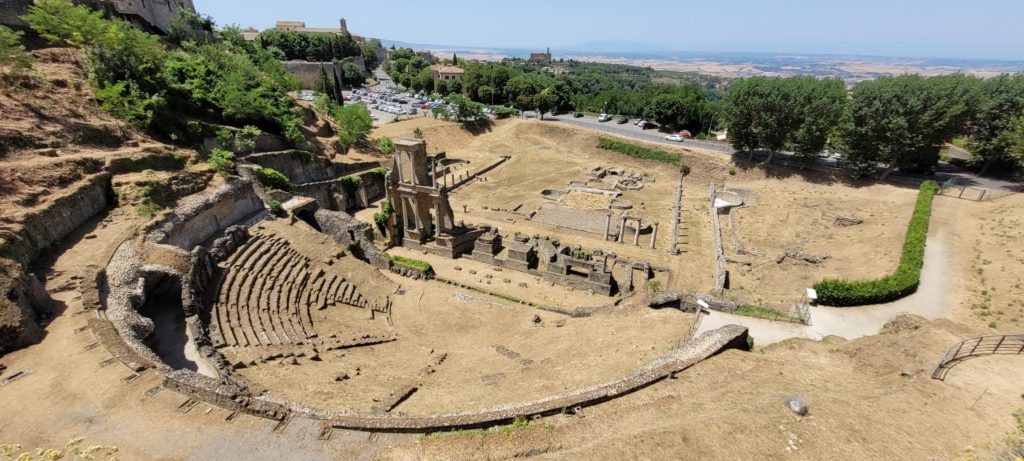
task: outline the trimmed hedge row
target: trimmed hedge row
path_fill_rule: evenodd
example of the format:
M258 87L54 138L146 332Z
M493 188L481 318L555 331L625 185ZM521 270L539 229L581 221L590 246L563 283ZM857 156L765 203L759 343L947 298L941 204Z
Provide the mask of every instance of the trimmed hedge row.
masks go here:
M429 276L434 274L434 272L431 265L425 261L399 256L391 255L387 253L383 254L396 265L402 266L423 272L424 274Z
M598 147L602 149L613 150L636 158L652 160L678 165L679 163L679 155L665 151L650 149L628 143L605 138L599 138Z
M939 187L934 181L925 181L921 185L914 211L908 226L900 262L895 272L879 279L872 280L849 281L837 279L826 279L815 284L819 303L831 306L854 306L889 302L906 296L916 291L919 284L933 199Z

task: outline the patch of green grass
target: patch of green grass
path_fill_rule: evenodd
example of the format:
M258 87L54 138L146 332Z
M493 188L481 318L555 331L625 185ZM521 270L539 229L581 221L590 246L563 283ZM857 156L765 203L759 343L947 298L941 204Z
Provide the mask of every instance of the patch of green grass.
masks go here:
M772 309L751 305L741 305L735 312L735 314L770 320L778 320L794 322L800 322L803 320L798 317Z
M651 160L667 163L679 166L681 171L688 175L690 170L689 166L680 162L680 158L679 154L669 152L661 150L655 150L628 143L605 138L599 138L598 147L602 149L616 151L635 158Z
M421 260L400 256L396 256L384 253L385 257L397 265L420 271L429 276L433 276L434 271L429 263Z
M520 418L516 418L513 422L504 425L500 425L485 429L458 429L428 433L420 437L421 440L435 440L456 437L486 437L498 435L506 437L510 437L516 432L533 429L539 429L554 430L555 426L552 422Z

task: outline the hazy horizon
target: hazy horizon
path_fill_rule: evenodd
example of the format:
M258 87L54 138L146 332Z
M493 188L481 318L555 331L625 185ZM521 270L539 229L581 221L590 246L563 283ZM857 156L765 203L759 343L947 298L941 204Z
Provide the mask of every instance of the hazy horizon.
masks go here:
M305 21L309 27L337 27L338 19L344 17L354 34L404 42L491 49L544 49L582 51L574 48L584 44L601 43L656 47L655 52L679 51L725 53L817 54L1024 61L1024 29L1016 23L1024 14L1024 1L991 0L982 7L963 8L962 3L949 0L867 0L848 2L725 0L714 3L651 1L637 8L632 4L606 0L558 2L525 1L467 7L453 0L440 0L426 4L404 0L393 0L382 7L376 2L341 4L320 0L311 0L286 3L261 0L246 1L244 6L224 0L195 0L197 11L212 16L219 25L235 24L263 29L272 27L277 20Z

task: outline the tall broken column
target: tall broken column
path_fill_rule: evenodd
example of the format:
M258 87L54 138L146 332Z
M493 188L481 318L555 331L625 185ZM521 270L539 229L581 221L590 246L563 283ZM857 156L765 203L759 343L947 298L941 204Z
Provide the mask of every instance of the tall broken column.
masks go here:
M641 222L639 219L635 219L635 231L633 245L635 246L639 246L639 239L641 228Z
M655 249L655 245L657 234L658 228L658 224L656 221L653 225L653 230L651 239L650 244L650 249Z
M609 236L610 230L611 214L609 213L606 217L606 225L603 238L604 241L607 241Z

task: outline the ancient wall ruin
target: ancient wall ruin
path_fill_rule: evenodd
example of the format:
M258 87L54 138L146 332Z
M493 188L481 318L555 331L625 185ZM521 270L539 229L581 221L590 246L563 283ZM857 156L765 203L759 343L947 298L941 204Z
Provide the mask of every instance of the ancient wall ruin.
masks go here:
M168 216L149 228L146 237L147 242L166 244L181 248L187 251L205 241L221 230L265 208L263 201L256 195L250 182L242 180L229 180L227 186L211 192L188 198Z

